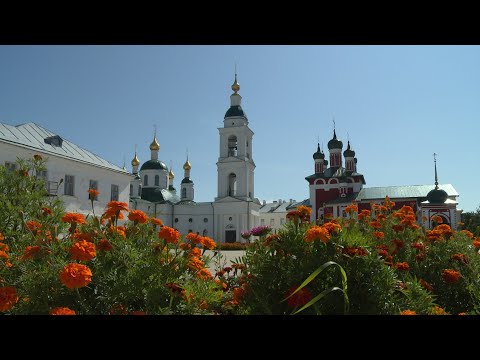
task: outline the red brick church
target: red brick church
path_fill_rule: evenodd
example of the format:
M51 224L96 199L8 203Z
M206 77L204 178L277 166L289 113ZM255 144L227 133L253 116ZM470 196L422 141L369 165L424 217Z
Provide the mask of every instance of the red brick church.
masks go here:
M395 210L405 205L412 206L417 215L417 221L429 230L432 226L431 221L432 216L437 215L442 217L444 223L449 224L453 230L457 228L462 210L456 208L459 203L455 200L459 195L451 184L438 184L437 170L435 158L435 185L427 185L394 186L365 188L366 181L363 174L357 172L357 160L348 140L347 147L342 156L343 142L338 140L334 129L333 137L328 143L329 161L325 159L326 155L320 150L319 143L316 151L313 155L314 163L314 174L305 177L309 184L310 204L312 209L311 216L312 221L331 217L346 216L345 207L353 201L357 202L359 210L370 209L371 203L381 204L387 195L395 204ZM345 162L343 167L343 157Z

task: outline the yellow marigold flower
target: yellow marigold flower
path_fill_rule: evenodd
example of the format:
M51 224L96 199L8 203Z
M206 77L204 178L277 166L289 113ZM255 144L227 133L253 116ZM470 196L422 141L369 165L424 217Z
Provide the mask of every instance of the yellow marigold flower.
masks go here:
M147 222L148 221L148 217L143 211L139 210L131 210L127 218L135 223L139 223L142 224Z
M81 240L81 241L74 243L71 247L69 251L73 260L86 261L93 259L96 255L95 245L91 242L85 241L86 240Z
M83 224L87 222L86 221L85 218L83 214L75 213L67 213L60 219L64 222L69 223Z
M56 307L49 311L50 316L51 315L76 315L76 313L75 311L70 309L67 307Z
M17 295L15 287L9 286L5 287L0 287L0 312L5 312L9 310L17 303L19 299Z
M72 263L65 266L60 273L60 279L63 284L67 287L71 289L83 287L88 285L92 281L91 276L92 278L92 272L87 266L80 264Z
M180 237L180 235L178 231L177 230L167 226L163 226L161 230L159 231L158 236L160 239L164 239L167 243L170 243L177 244Z
M305 241L308 242L312 242L316 240L319 240L325 243L326 243L330 240L330 235L328 229L318 226L313 226L309 229L308 229L304 236Z
M415 311L409 310L403 310L405 311L401 311L400 314L401 315L417 315Z

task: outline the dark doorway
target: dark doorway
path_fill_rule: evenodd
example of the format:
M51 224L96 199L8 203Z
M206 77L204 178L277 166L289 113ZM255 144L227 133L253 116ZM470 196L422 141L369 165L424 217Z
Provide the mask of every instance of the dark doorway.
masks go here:
M226 230L225 233L225 242L228 243L234 243L236 240L236 230Z

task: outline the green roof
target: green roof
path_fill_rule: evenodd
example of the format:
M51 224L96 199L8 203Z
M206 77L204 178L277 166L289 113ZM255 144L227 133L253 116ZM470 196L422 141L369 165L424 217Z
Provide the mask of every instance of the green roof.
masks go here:
M152 202L158 202L163 203L168 202L176 204L180 201L180 198L172 191L166 189L156 188L142 188L142 194L141 199Z
M158 169L159 170L168 170L167 166L162 162L158 160L148 160L141 166L140 170Z
M360 191L356 199L357 201L379 199L384 199L387 195L391 198L417 198L422 197L426 198L428 193L436 186L432 185L423 185L401 186L378 187L364 188ZM450 196L456 196L460 195L456 191L451 184L442 184L438 187L445 191Z
M230 117L243 117L247 118L247 117L240 105L234 105L236 106L231 106L227 111L225 115L225 118Z

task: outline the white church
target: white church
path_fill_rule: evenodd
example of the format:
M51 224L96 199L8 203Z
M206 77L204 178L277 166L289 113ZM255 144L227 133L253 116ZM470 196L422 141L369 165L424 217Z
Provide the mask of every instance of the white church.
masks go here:
M223 127L218 129L220 138L220 154L217 162L218 178L218 189L217 196L212 202L196 202L194 196L194 182L191 176L192 166L187 158L183 166L184 176L178 190L173 186L174 174L159 158L160 146L155 136L150 146L151 158L140 166L141 163L136 153L131 163L133 179L130 185L130 209L137 209L162 220L165 225L175 228L182 234L186 234L190 232L212 237L216 242L239 242L243 241L239 233L260 225L260 209L262 205L258 199L254 197L254 176L255 164L253 160L252 144L253 132L249 127L247 117L241 106L241 97L238 93L240 87L235 74L235 81L231 87L234 93L230 97L230 107L225 114Z

